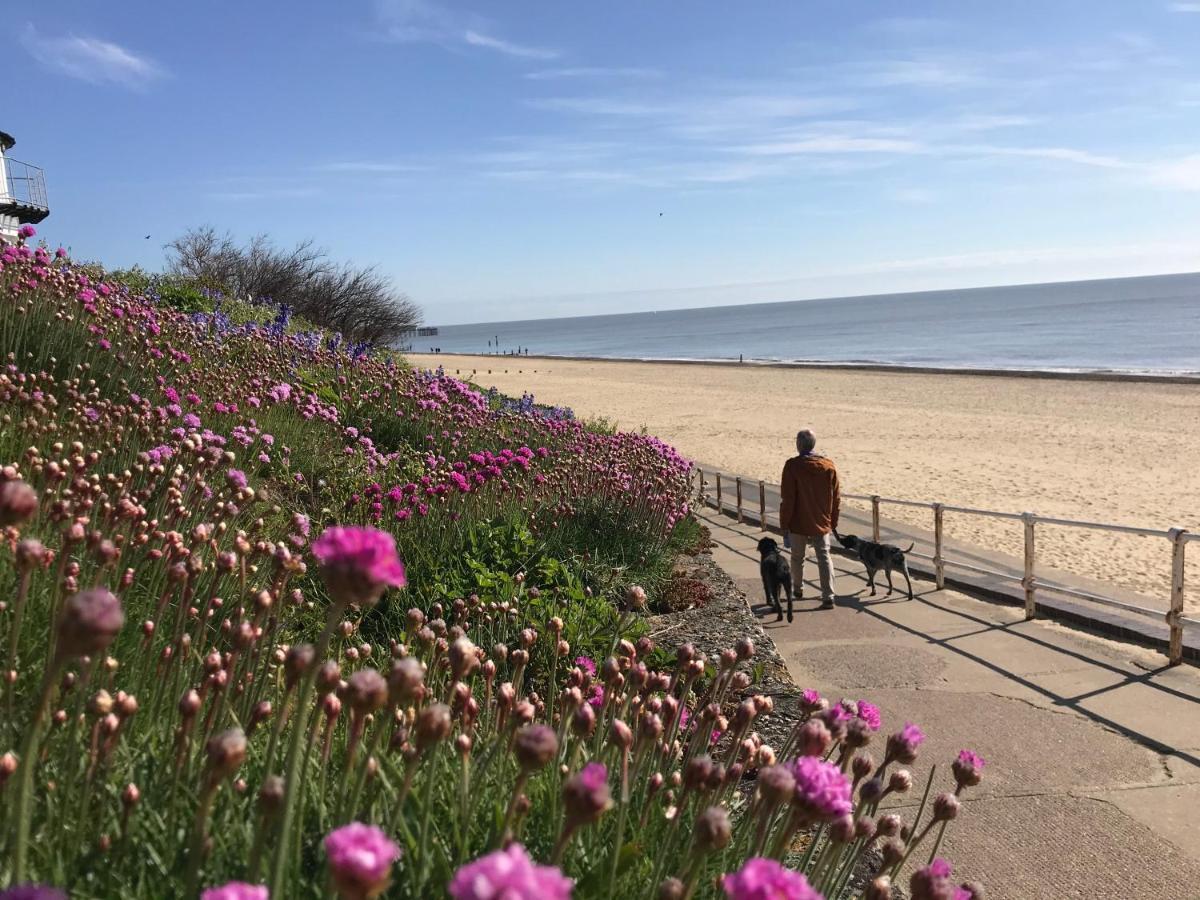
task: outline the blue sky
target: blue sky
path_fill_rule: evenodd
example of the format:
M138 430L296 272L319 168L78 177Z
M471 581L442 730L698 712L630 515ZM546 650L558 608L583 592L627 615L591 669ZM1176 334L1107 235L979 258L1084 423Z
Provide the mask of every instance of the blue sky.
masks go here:
M18 138L11 155L45 167L52 213L42 234L111 265L162 265L162 243L193 225L209 223L243 237L265 231L284 244L310 236L336 256L379 265L440 324L1200 269L1200 3L1150 0L1024 0L909 3L833 0L741 3L552 2L458 3L416 0L95 3L61 0L50 6L9 9L6 22L19 38L1 128Z

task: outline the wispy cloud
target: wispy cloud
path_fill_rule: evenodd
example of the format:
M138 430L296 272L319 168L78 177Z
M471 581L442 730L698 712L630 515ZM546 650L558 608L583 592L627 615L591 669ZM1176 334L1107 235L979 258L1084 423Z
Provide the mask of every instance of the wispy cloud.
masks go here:
M1200 153L1173 160L1152 164L1147 167L1147 172L1150 182L1161 187L1191 191L1200 191Z
M635 67L565 67L539 70L526 73L524 77L529 80L538 81L547 81L569 79L602 79L619 78L642 79L662 77L663 73L660 69Z
M386 39L402 43L432 43L447 47L473 47L488 50L513 58L548 61L559 58L562 54L558 50L516 43L496 36L486 20L477 14L452 10L429 0L377 0L376 5L378 19Z
M464 35L465 42L472 46L481 47L497 51L503 54L520 58L544 60L554 59L562 55L556 50L521 45L472 30L467 30Z
M731 148L735 152L744 153L753 156L782 156L812 154L878 153L896 153L907 154L920 152L925 148L917 142L908 140L837 135L819 135L799 140L754 144Z
M44 36L30 23L22 33L21 44L42 65L66 75L95 84L114 84L137 90L143 89L150 83L164 76L166 72L158 63L112 42L93 37L73 35Z
M332 173L393 174L401 174L427 171L428 167L417 163L359 160L338 161L319 164L313 167L316 171Z
M1176 2L1168 4L1168 9L1173 12L1180 13L1200 13L1200 2Z

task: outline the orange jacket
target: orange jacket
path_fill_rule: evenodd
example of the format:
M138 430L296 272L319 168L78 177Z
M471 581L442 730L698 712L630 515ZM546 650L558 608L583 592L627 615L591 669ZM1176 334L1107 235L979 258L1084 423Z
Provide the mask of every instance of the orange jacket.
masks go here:
M814 452L790 458L785 464L781 481L781 498L780 519L783 529L792 533L807 536L824 535L837 528L840 502L839 483L836 469L832 461Z

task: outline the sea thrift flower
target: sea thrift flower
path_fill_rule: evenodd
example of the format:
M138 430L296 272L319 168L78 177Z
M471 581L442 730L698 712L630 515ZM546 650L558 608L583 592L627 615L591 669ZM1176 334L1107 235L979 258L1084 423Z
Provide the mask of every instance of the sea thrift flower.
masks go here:
M505 849L494 852L465 865L456 872L446 890L454 900L567 900L571 895L573 882L556 867L534 864L520 844L514 843Z
M116 596L104 588L95 588L75 594L68 598L64 605L57 628L57 651L61 656L70 657L93 655L107 648L123 626L124 616L120 602Z
M366 900L382 893L389 885L391 865L400 857L400 848L378 827L355 822L335 830L325 837L324 843L330 870L339 894L345 900Z
M584 766L582 770L567 780L563 787L563 797L567 820L572 827L597 821L602 814L613 805L607 781L607 769L602 763L592 762Z
M773 859L757 857L747 860L738 872L724 875L720 882L728 900L823 900L822 896L810 886L804 875L787 869Z
M895 760L907 765L913 763L916 759L918 747L924 742L925 736L922 730L913 723L906 723L902 730L888 737L886 752L888 760Z
M952 765L953 774L960 790L966 787L978 785L981 781L985 760L974 752L964 749L960 753Z
M266 886L254 885L243 882L230 882L222 886L207 889L201 893L201 900L269 900L269 892Z
M18 229L18 237L26 239L35 236L37 232L33 225L25 224Z
M226 473L226 479L231 486L237 489L242 489L246 488L248 483L246 475L242 470L234 469L229 469Z
M852 809L851 796L851 784L837 766L812 756L803 756L792 762L790 768L796 783L794 795L797 806L815 821L832 822L850 814Z
M39 500L36 491L24 481L14 480L0 484L0 527L21 524L29 520L37 513Z
M957 889L949 881L952 871L950 864L942 859L936 858L929 865L914 872L910 880L911 900L955 900Z
M335 526L326 530L313 544L312 551L321 567L323 579L338 602L373 606L387 587L403 587L406 583L404 567L396 552L394 539L388 534L369 527L347 526Z
M871 731L878 731L881 726L881 716L878 707L864 700L859 700L856 707L858 718L865 722Z

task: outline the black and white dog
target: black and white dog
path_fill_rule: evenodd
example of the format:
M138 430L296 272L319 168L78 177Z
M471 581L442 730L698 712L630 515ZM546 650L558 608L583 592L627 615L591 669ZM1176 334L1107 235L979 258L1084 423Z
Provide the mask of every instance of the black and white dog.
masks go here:
M906 561L906 554L912 550L915 543L905 550L893 545L868 541L852 535L843 536L834 531L835 536L843 548L857 555L867 571L871 597L876 595L875 578L876 572L880 569L884 569L887 579L889 596L893 591L892 574L893 568L901 571L905 578L908 589L908 599L912 600L914 596L910 577Z
M780 598L781 589L787 600L787 619L789 623L793 621L793 585L789 562L781 551L777 541L765 536L756 545L761 558L760 570L767 603L777 614L776 622L783 619L783 611Z

